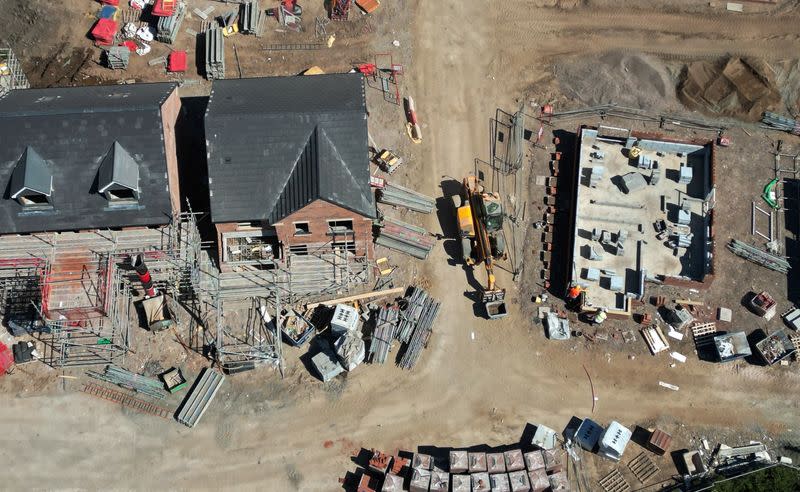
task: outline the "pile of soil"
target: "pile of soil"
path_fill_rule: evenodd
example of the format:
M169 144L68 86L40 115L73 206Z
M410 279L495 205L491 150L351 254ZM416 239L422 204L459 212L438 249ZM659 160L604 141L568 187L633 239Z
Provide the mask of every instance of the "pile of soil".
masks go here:
M642 54L632 54L617 52L612 52L599 57L577 57L564 60L554 67L554 74L563 93L590 106L610 104L648 109L662 110L673 109L679 105L674 95L675 81L664 64L658 60Z
M750 121L759 121L764 111L778 109L781 102L781 95L776 84L773 71L767 64L759 60L740 58L731 58L719 62L699 61L689 64L685 68L678 92L679 98L687 107L714 115L728 116Z

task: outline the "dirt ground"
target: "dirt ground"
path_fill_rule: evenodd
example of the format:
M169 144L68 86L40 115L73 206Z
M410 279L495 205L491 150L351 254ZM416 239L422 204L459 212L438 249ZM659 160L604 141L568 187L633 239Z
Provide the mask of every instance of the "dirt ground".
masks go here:
M323 385L299 360L302 351L286 347L287 376L261 370L230 377L197 428L189 429L174 422L134 413L80 393L82 370L63 373L79 379L57 378L62 372L39 366L0 379L0 457L4 462L3 487L49 489L145 489L338 490L337 478L354 469L350 454L362 447L391 451L433 447L496 446L518 442L530 421L562 430L572 416L590 417L604 424L613 419L631 427L659 425L675 434L675 448L695 445L701 437L738 444L753 438L796 447L800 439L797 366L766 368L744 362L721 365L696 360L687 341L677 349L690 358L675 368L665 354L651 358L642 342L549 342L533 318L532 295L539 293L536 233L531 231L521 283L514 284L506 271L497 280L511 292L510 316L492 322L473 316L472 288L462 267L451 260L445 247L437 247L425 263L390 254L405 278L425 285L443 304L433 339L413 373L390 366L362 366L345 377ZM258 49L268 43L313 42L313 16L322 13L321 1L304 2L306 34L269 32L263 39L235 37L242 76L294 74L313 64L337 72L386 51L404 66L402 93L415 97L425 140L418 146L407 141L401 108L385 101L378 90L368 90L370 134L379 146L397 149L408 161L391 179L441 198L441 183L462 178L477 158L487 160L489 120L498 108L512 110L522 103L554 102L559 109L593 102L590 76L621 94L638 91L627 103L652 105L660 110L680 110L674 87L681 62L731 55L757 57L775 64L794 60L800 49L800 10L796 1L767 5L745 3L746 14L727 13L722 2L679 1L663 4L634 0L621 9L615 1L508 0L492 4L458 1L384 1L375 15L327 27L338 36L333 50L275 53ZM786 279L728 254L723 245L731 237L750 241L749 206L772 175L771 139L784 138L788 147L800 152L800 138L733 130L734 147L720 149L718 179L717 279L703 298L709 306L730 306L737 329L771 328L737 304L747 290L770 290L788 308ZM138 59L126 74L113 73L95 64L100 56L85 37L96 5L88 0L8 0L0 17L0 39L10 42L23 61L35 87L103 82L170 80L163 72ZM136 331L137 347L160 344L161 366L178 365L193 377L205 363L171 339ZM437 233L452 231L443 200L438 214L405 217ZM531 150L530 179L546 173L549 148ZM182 93L196 96L209 88L195 72L186 75ZM532 212L541 204L543 190L531 184L525 197ZM609 61L599 75L579 65L594 56ZM612 469L609 463L596 458L587 465L594 478ZM640 67L641 80L615 82L613 77L630 78L625 59ZM141 369L151 360L147 350L130 357L131 366ZM676 473L668 456L659 461L662 480ZM224 3L192 0L189 8L215 4L217 13L225 11ZM239 74L231 50L227 55L228 74ZM660 379L681 387L677 393L658 386ZM567 123L561 130L571 132L587 119ZM199 28L199 19L187 19L183 27ZM639 453L638 445L630 445L626 460ZM185 31L179 43L194 50ZM147 59L167 51L160 44ZM598 399L593 403L588 373ZM598 92L596 102L610 101ZM783 100L789 110L797 102Z

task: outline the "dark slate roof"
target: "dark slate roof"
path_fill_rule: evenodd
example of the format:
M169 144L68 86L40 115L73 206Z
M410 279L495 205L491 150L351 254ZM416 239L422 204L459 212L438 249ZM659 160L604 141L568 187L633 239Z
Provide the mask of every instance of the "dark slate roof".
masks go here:
M0 200L0 234L116 227L158 225L167 223L172 213L166 175L167 167L160 107L177 86L172 83L67 88L14 90L0 98L0 179L4 192ZM28 148L32 149L46 165L52 176L51 208L35 210L25 208L12 198L18 186L17 175L20 163L25 163L24 175L27 180L31 153ZM101 163L110 153L113 159L117 158L116 143L129 155L118 155L121 162L111 173L127 184L131 182L134 163L138 174L139 202L123 206L111 206L99 192Z
M211 214L214 223L264 220L273 224L317 199L322 199L368 217L376 216L374 196L370 188L366 106L363 79L361 74L333 74L327 75L259 78L214 81L205 120L207 143Z

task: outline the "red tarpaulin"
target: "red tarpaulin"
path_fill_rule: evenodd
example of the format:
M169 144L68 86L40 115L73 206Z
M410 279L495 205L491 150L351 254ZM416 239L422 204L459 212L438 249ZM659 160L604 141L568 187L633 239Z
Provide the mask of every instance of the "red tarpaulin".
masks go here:
M137 48L137 44L133 41L131 40L127 40L120 44L120 46L124 46L128 48L130 52L135 52Z
M186 51L174 51L170 53L168 58L167 71L172 72L185 72L187 68L187 55Z
M117 23L110 19L99 19L93 28L91 32L92 37L95 39L95 44L100 45L108 45L112 44L114 36L117 31Z
M174 13L176 4L175 0L157 0L153 6L152 11L152 15L162 17L166 17L170 16Z
M107 5L118 6L119 4L119 0L100 0L100 3Z
M0 376L4 376L6 372L13 364L14 359L12 351L4 344L0 341Z

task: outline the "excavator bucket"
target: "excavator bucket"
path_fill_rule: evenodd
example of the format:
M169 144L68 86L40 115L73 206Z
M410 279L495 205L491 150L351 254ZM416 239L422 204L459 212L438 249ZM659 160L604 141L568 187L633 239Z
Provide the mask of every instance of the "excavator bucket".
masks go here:
M500 289L492 291L483 291L482 300L488 319L498 319L504 317L508 314L507 307L505 301L505 289Z

